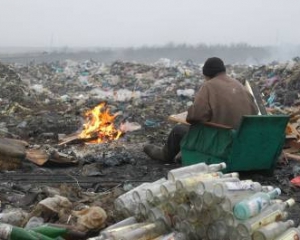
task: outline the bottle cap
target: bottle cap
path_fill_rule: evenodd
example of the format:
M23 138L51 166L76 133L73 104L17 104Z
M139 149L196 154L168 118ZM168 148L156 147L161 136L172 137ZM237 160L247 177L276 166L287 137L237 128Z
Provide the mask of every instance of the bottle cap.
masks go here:
M225 169L227 166L225 162L224 162L220 163L220 165L221 169Z
M288 207L290 207L294 205L295 204L295 200L292 198L291 198L286 201L285 202L287 203Z
M231 172L231 177L235 178L239 178L239 173L237 172L233 172L232 174Z
M280 188L276 188L273 190L277 192L277 196L278 196L282 193L281 192Z

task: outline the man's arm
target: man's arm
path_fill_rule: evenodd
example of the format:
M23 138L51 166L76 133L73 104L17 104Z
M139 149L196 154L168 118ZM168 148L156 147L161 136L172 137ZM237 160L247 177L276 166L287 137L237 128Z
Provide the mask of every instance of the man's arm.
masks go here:
M199 122L207 122L211 120L211 113L212 115L211 108L209 102L209 92L206 86L204 84L198 92L197 92L194 100L194 104L189 107L187 116L186 121L191 124Z

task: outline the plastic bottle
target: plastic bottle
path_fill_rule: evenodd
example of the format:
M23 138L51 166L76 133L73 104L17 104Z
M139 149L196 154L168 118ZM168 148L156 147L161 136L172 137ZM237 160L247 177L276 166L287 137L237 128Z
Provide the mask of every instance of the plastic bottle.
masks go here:
M281 194L280 188L276 188L272 191L267 193L264 192L260 192L256 193L250 197L238 203L234 206L234 215L239 219L244 220L254 216L258 214L269 205L270 205L270 200L275 198Z
M291 228L286 231L274 239L275 240L296 240L300 239L300 226L296 227L298 228Z
M263 227L254 232L252 236L253 240L272 240L277 237L288 229L294 226L294 222L293 220L289 220L285 222L280 221L271 223L270 224Z
M182 177L186 175L190 175L194 173L198 173L202 172L205 173L212 172L216 172L226 168L226 164L225 163L215 164L208 165L204 163L199 163L197 164L196 164L188 166L175 169L172 170L168 172L168 180L173 181L175 182L177 179Z

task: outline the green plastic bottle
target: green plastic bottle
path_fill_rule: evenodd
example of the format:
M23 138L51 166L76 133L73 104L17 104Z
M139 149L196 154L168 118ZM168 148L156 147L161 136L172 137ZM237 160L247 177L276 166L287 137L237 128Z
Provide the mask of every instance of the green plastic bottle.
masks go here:
M263 192L258 192L236 204L234 207L234 214L236 218L243 220L245 220L254 216L258 215L264 209L271 204L271 199L275 198L281 194L281 190L279 188L275 188L275 189L267 193Z

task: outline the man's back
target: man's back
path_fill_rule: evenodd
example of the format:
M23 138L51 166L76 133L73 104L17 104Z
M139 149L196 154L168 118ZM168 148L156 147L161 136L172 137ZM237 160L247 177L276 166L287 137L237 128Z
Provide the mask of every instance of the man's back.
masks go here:
M212 122L226 125L231 126L236 129L238 128L242 115L257 115L257 108L251 95L245 88L243 85L236 80L229 77L224 73L217 76L205 82L197 93L195 97L195 101L193 106L189 108L188 113L187 121L191 123L199 121L206 122Z

